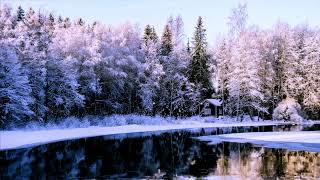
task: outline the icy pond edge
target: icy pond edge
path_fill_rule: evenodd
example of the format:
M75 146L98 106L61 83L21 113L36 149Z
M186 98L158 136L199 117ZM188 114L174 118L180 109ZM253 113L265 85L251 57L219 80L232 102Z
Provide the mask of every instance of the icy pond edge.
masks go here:
M101 136L111 135L132 133L151 132L188 129L207 128L237 127L261 126L280 125L290 125L294 123L290 122L275 122L271 121L249 122L223 123L209 123L189 121L189 122L186 121L179 124L153 125L128 125L108 127L100 127L94 126L83 128L58 129L38 130L28 131L22 130L4 131L0 131L0 150L6 150L23 148L35 146L45 144L69 140ZM319 120L311 123L307 122L300 125L316 124L320 124Z

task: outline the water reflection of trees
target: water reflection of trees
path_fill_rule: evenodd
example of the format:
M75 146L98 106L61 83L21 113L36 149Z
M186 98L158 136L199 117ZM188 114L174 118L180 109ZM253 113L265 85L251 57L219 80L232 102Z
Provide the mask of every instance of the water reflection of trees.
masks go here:
M185 133L177 132L172 134L168 133L158 136L123 139L105 140L102 138L92 138L42 145L34 148L30 148L0 152L2 164L0 167L1 172L1 176L7 179L14 179L23 177L34 179L44 179L56 176L63 178L70 177L81 177L92 178L96 177L109 178L118 178L143 177L147 176L151 177L160 172L164 172L165 176L171 177L188 171L190 166L195 157L199 157L200 150L194 139L190 139L190 133L186 132Z
M0 170L1 174L0 179L47 179L51 177L57 177L62 179L69 178L92 178L115 179L151 177L170 178L181 175L200 177L213 175L224 176L230 175L239 177L243 179L261 179L278 177L291 178L295 176L304 176L310 179L311 177L320 178L320 157L319 153L307 152L297 152L278 149L273 149L253 147L249 144L224 143L208 146L206 142L201 142L189 137L194 133L182 131L184 132L165 133L158 135L152 135L143 137L125 138L90 138L50 144L36 147L17 150L5 151L0 151ZM217 134L224 133L226 131L218 128L210 132L200 131L198 135L208 135L208 133L213 133ZM228 132L245 132L249 130L244 128L228 128ZM257 128L250 131L263 131L266 129ZM277 131L288 130L285 128L278 127Z
M4 157L3 164L1 166L1 175L5 179L46 179L46 177L55 177L59 176L68 177L77 177L79 174L79 167L80 163L84 160L84 151L82 147L76 148L71 146L72 143L64 143L63 148L59 148L60 144L56 144L51 146L49 151L47 146L43 145L36 148L31 148L23 149L12 151L1 152L1 157Z
M221 154L217 162L217 170L212 174L221 176L228 175L236 175L245 179L249 178L260 179L279 177L287 179L288 178L301 177L309 179L312 178L320 178L320 153L301 151L290 151L279 149L273 149L252 147L249 145L244 145L232 143L223 143L227 146L230 146L226 149L232 149L230 153L224 154L226 153Z

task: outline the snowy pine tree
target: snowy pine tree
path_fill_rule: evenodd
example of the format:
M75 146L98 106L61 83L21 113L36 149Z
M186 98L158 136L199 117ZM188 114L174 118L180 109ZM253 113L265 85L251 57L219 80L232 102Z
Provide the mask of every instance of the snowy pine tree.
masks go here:
M42 28L43 18L41 14L36 14L33 9L30 8L26 16L24 21L19 21L15 29L17 38L16 39L16 43L20 52L19 56L20 55L22 66L28 76L30 84L32 91L31 95L35 101L32 105L32 109L34 112L38 120L42 121L48 109L45 105L45 83L46 71L45 67L46 61L46 54L45 50L47 45L45 39L46 35Z
M145 61L144 66L144 75L141 80L141 91L140 96L142 100L143 106L145 109L146 113L150 113L154 114L156 113L157 105L157 95L159 91L160 87L160 80L164 73L163 67L161 63L160 64L160 59L158 55L158 43L155 37L157 36L153 35L152 35L154 31L151 29L151 33L149 33L149 31L150 27L148 25L145 30L144 43L142 47L144 52Z
M20 21L24 20L25 16L25 12L20 5L19 7L18 5L17 14L16 15L17 19L15 20Z
M173 49L172 37L172 33L170 28L169 25L166 25L164 29L164 30L163 34L161 38L160 53L161 56L169 56Z
M266 108L263 105L264 97L262 93L261 84L261 80L258 74L258 66L261 60L261 57L257 48L257 43L254 39L256 36L254 32L242 32L240 37L238 39L237 44L235 44L231 59L231 70L229 74L228 90L230 97L228 104L229 113L236 115L238 117L247 114L253 115L259 112L267 112Z
M29 84L28 78L23 72L21 68L16 50L12 47L0 40L0 115L0 128L11 126L20 125L24 123L31 118L34 114L32 110L30 109L30 105L33 104L33 100L30 95L31 91Z
M182 42L178 42L174 44L172 37L172 28L177 29L177 27L170 25L169 23L173 23L169 19L168 23L165 27L161 40L160 50L161 60L165 74L161 78L160 82L160 86L158 106L158 110L162 115L169 116L184 116L190 114L195 111L194 107L199 103L199 93L195 89L194 85L190 83L188 79L185 74L187 67L188 55L186 51L182 48L183 46ZM181 23L177 25L181 26ZM182 27L178 28L182 29Z
M84 104L84 97L78 91L79 85L75 76L74 73L70 73L70 69L72 68L72 64L68 63L68 60L65 60L60 57L55 57L54 55L50 55L47 64L47 91L46 89L47 106L49 109L49 116L56 118L61 117L65 117L71 115L72 108L78 107L82 107Z
M226 110L228 114L235 115L239 118L248 113L250 116L259 115L260 112L267 113L267 109L265 106L265 99L262 88L262 83L259 74L259 66L262 61L262 56L259 50L258 41L258 32L254 29L250 29L246 28L246 20L247 18L246 5L240 5L235 9L233 11L229 21L230 29L230 34L231 40L229 41L231 50L231 55L229 63L230 65L229 70L227 73L227 91L229 94L226 103ZM220 71L227 68L219 66Z
M319 72L320 66L320 34L319 30L312 35L314 36L307 37L305 41L305 52L306 56L302 59L302 68L305 72L303 82L299 85L303 87L302 90L303 101L302 104L304 107L305 111L309 114L309 118L315 119L319 119L320 117L320 70Z
M89 108L91 108L92 101L94 101L95 96L100 93L101 89L99 85L99 80L95 71L95 68L100 61L100 55L98 51L99 47L96 43L96 40L93 35L84 24L77 22L70 24L66 17L66 21L62 22L62 24L57 24L54 32L53 47L55 51L59 53L58 59L63 59L69 64L70 72L74 74L76 78L79 85L78 89L79 93L85 96L85 105ZM86 113L90 113L82 111L80 112Z
M201 98L203 99L211 97L212 93L212 86L210 80L209 64L210 58L209 54L207 52L207 47L206 36L204 27L202 17L198 17L197 23L194 35L193 42L192 40L193 45L191 54L192 58L188 68L188 77L191 83L193 83L200 89L201 93Z
M223 101L223 109L226 110L225 105L229 98L228 88L228 85L229 73L231 70L229 66L230 66L230 62L231 54L230 50L231 50L228 44L226 39L224 39L220 42L218 42L218 44L215 50L215 58L217 62L217 75L216 73L218 84L218 88L216 91L218 95L218 97L222 99Z
M262 105L267 108L268 112L260 115L265 119L271 118L271 117L273 110L273 85L274 70L272 65L273 63L272 52L272 45L271 41L272 37L270 31L263 31L259 33L257 42L260 55L261 55L261 59L259 63L258 64L258 75L260 79L262 93L264 96L265 100L266 101L262 102Z

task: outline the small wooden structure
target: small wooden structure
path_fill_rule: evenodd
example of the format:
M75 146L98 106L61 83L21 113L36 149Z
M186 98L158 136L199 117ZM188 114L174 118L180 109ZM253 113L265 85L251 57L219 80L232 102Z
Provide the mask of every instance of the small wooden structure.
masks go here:
M218 117L223 115L223 100L219 99L205 99L201 104L200 109L201 107L200 115L205 116L214 116Z

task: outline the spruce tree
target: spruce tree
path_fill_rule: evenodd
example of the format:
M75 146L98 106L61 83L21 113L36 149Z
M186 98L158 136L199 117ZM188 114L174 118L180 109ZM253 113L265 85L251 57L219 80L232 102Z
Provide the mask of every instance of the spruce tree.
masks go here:
M144 37L143 37L145 45L148 46L147 44L150 40L155 43L158 41L158 37L155 31L154 27L152 27L149 25L147 25L144 30Z
M63 26L64 28L68 28L71 27L71 23L69 18L67 18L69 17L65 18L63 22Z
M150 38L150 37L152 30L150 25L146 25L146 26L144 30L144 38L145 44Z
M62 16L59 16L58 19L58 24L62 24L64 20L63 20Z
M141 92L139 93L141 98L143 107L144 107L146 115L147 114L151 114L155 115L157 112L156 113L157 105L157 95L159 91L159 86L160 88L159 82L161 78L164 74L163 67L160 61L158 54L158 44L156 39L157 37L153 29L148 25L147 25L145 29L144 40L145 40L144 44L142 48L144 55L144 71L142 79L140 84Z
M81 26L85 25L85 23L83 19L81 18L79 18L76 23L76 24Z
M151 32L150 36L153 41L156 42L158 41L158 37L156 32L154 26L152 26L151 31Z
M177 26L174 20L169 19L167 25L165 26L163 34L161 38L160 50L159 54L160 54L161 63L163 67L164 73L161 77L160 82L160 89L157 95L158 97L156 102L157 104L157 110L161 115L168 116L185 116L194 112L194 108L198 102L199 93L194 89L193 84L189 82L185 74L188 59L189 55L184 48L184 46L177 37L182 37L183 32L181 31L175 34L173 31L175 29L183 29L180 22Z
M163 56L167 56L171 53L173 49L172 40L172 33L169 27L169 25L166 25L164 29L164 30L161 40L160 54Z
M10 47L8 44L1 41L0 44L0 128L5 126L16 125L20 124L24 121L33 116L34 113L31 110L29 106L34 102L31 96L31 88L28 81L28 78L22 71L21 65L19 61L18 56L14 48Z
M218 45L216 48L217 48L215 52L215 58L217 62L217 79L218 83L217 92L218 96L223 100L223 109L226 110L225 105L228 99L229 99L228 84L228 79L229 79L228 75L230 71L230 64L231 52L229 48L231 46L228 44L226 39L223 39Z
M25 16L25 12L20 5L17 10L17 21L22 21L23 20Z
M191 54L191 51L189 38L188 38L186 51L187 51L188 54Z
M207 46L205 30L203 23L202 17L199 17L197 23L192 43L193 45L192 53L191 54L192 58L188 68L188 74L190 82L194 83L200 90L201 94L201 98L203 99L211 97L212 91L212 86L210 80L209 63L210 57L207 52Z
M24 19L24 21L20 21L15 29L15 32L17 37L15 43L19 44L18 48L20 53L19 54L22 66L29 79L29 83L31 87L31 94L34 100L34 102L31 107L36 117L39 121L43 121L43 119L48 109L45 105L45 86L46 68L45 66L47 58L46 59L47 39L46 34L43 30L43 19L42 15L35 13L33 9L30 8Z

